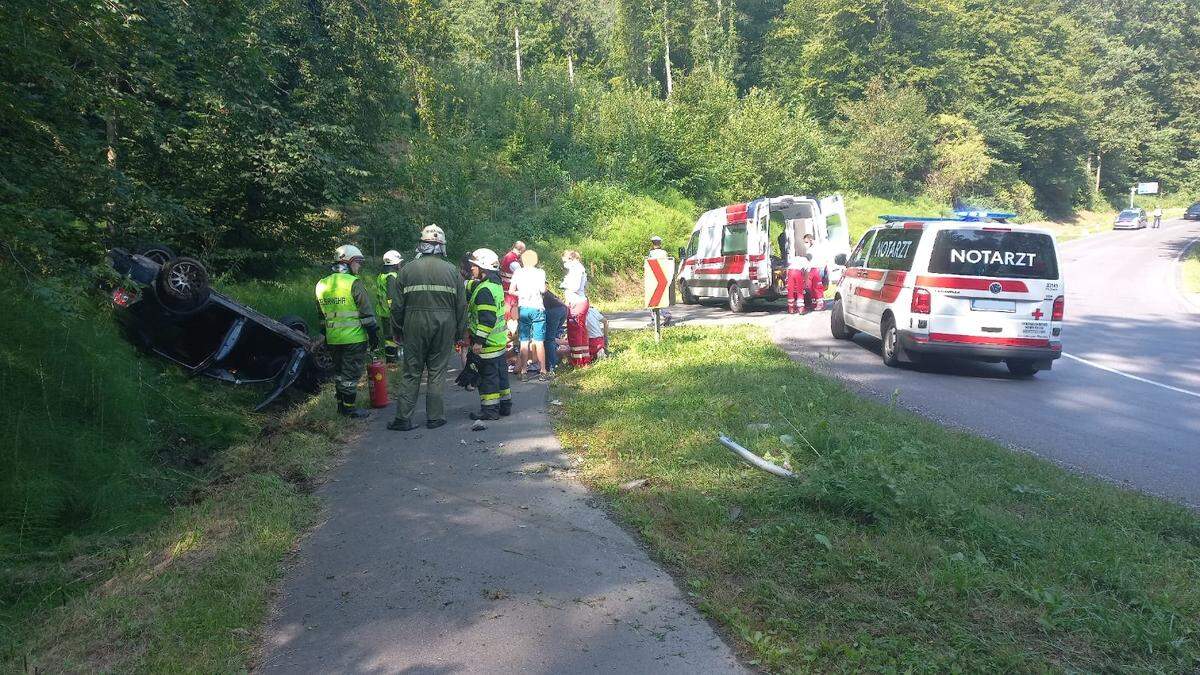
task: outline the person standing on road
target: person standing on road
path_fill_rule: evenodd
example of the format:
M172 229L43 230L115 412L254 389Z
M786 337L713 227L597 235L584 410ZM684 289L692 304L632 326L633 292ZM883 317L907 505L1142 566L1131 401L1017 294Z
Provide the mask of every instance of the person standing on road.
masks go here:
M543 304L545 308L546 326L544 345L545 358L548 372L553 373L559 363L558 340L562 332L569 310L567 306L559 297L547 290L543 295Z
M807 309L804 305L804 294L808 281L810 262L806 246L803 239L794 244L789 238L785 253L788 263L786 280L787 294L787 314L805 313ZM805 311L800 311L803 306Z
M501 309L503 290L498 273L499 263L497 255L490 249L480 248L472 256L472 276L476 281L467 305L467 318L471 352L478 358L480 403L480 412L469 414L472 420L496 420L511 413L512 403L505 358L508 335Z
M519 324L520 361L518 377L523 380L526 378L526 368L532 358L538 365L539 379L544 381L548 379L544 344L546 328L545 309L542 295L546 290L546 276L544 270L537 267L539 255L531 249L523 252L521 256L521 267L514 271L510 285L510 292L518 298Z
M1157 206L1153 212L1153 228L1158 229L1160 226L1163 213L1161 206Z
M521 267L520 258L526 249L526 244L522 241L516 241L511 248L500 260L499 275L504 292L504 317L509 333L515 336L518 330L519 313L517 297L511 291L511 280L515 271Z
M590 362L586 324L586 315L590 306L586 296L587 274L578 251L569 250L564 252L562 261L565 269L565 276L560 285L563 290L563 300L569 308L567 323L568 340L571 350L571 361L573 366L578 367L587 366Z
M651 244L651 248L647 255L648 258L665 259L669 257L668 252L663 247L663 241L661 237L657 235L655 235L650 238Z
M403 362L397 396L395 419L387 425L389 430L406 431L414 429L411 419L416 405L423 373L428 372L426 388L426 426L432 430L445 424L444 397L447 363L455 341L465 330L465 290L457 269L445 259L446 238L441 228L434 224L423 228L417 250L419 256L401 269L391 299L394 330L404 339Z
M356 419L368 417L370 413L356 407L358 383L363 374L368 350L373 351L379 347L379 333L369 292L358 276L364 261L361 251L353 245L344 245L337 248L333 273L319 281L315 288L317 308L322 321L322 332L333 359L337 408L339 414Z
M825 290L823 281L826 267L828 263L824 245L815 243L813 234L805 234L803 238L809 259L809 265L807 275L806 286L809 296L816 311L824 310L824 296ZM808 309L807 301L804 308Z
M392 328L390 319L391 313L391 299L400 267L403 261L401 254L395 250L388 250L383 257L383 271L377 276L376 315L382 330L385 355L387 363L397 363L398 347Z

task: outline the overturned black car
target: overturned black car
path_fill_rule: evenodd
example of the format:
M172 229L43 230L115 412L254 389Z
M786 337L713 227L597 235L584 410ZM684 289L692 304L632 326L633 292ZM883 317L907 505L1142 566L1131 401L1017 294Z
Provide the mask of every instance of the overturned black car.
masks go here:
M332 371L332 361L321 337L311 338L306 322L298 316L284 316L276 321L210 288L208 271L198 259L177 256L165 246L143 247L137 254L116 247L107 254L112 267L125 281L111 289L111 297L126 335L141 351L156 354L177 364L193 375L203 375L235 384L271 383L269 392L255 409L262 410L291 386L315 394L321 380Z

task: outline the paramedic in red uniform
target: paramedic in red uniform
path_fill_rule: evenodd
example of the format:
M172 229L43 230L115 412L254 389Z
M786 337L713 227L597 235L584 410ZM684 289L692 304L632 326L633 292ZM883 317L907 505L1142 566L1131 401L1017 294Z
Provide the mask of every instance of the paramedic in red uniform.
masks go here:
M501 259L499 273L504 293L505 315L506 320L516 320L517 297L509 292L513 272L520 267L520 256L526 249L525 243L521 241L516 241L511 248Z
M824 309L824 297L825 289L823 283L823 277L827 263L824 244L815 244L813 235L805 234L803 238L809 259L809 264L805 288L808 290L809 296L816 310L819 311ZM808 308L809 303L805 302L805 312Z
M789 237L787 248L785 252L788 264L786 281L787 293L787 310L789 314L806 313L808 308L804 305L804 292L808 284L810 262L807 252L807 248L804 241L793 244Z
M562 260L565 271L564 278L560 285L563 291L563 300L569 309L567 324L567 333L572 365L578 367L589 365L591 360L586 322L586 317L590 306L586 296L587 274L582 264L581 257L578 251L569 250L564 252Z

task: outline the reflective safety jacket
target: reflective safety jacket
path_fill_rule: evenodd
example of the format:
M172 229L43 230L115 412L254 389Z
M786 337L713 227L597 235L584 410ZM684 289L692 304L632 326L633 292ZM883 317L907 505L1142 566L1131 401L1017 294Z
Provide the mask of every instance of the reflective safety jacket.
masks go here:
M468 329L472 343L482 345L480 358L494 358L504 354L508 338L506 326L500 306L503 296L503 290L499 283L491 279L485 279L475 285L468 303Z
M318 308L325 325L326 342L331 345L356 344L368 341L367 330L376 326L371 300L357 277L351 274L335 272L319 281L316 285L315 292Z
M389 297L389 285L399 274L395 271L388 271L378 275L377 280L376 297L376 314L381 320L385 320L389 318L391 314L391 309Z

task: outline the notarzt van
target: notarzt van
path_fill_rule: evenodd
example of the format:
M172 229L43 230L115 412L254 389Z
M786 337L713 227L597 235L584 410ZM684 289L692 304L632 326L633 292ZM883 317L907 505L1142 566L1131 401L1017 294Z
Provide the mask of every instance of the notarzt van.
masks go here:
M849 233L842 196L834 195L818 199L799 196L767 197L711 210L702 214L695 225L688 244L680 253L679 292L685 304L694 304L701 298L727 298L731 311L743 312L752 299L774 300L786 294L787 252L781 246L798 243L805 234L812 234L816 243L822 245L830 261L836 256L849 253Z
M964 213L954 218L883 216L886 224L868 230L851 254L831 311L831 332L835 338L846 339L860 331L881 339L883 361L890 366L936 356L953 356L993 362L1004 361L1012 373L1026 376L1049 367L1062 353L1061 333L1064 309L1064 285L1060 275L1055 237L1042 229L1006 224L1012 214Z

